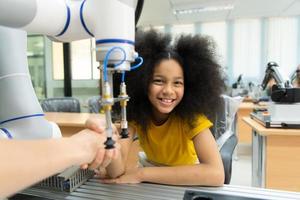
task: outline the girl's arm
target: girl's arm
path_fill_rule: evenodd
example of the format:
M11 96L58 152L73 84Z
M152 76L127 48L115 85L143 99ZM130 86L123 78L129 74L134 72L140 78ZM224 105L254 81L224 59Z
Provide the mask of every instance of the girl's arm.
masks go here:
M211 133L209 129L207 129L195 136L193 140L194 144L200 163L200 164L191 165L187 166L163 167L148 167L140 168L127 172L122 176L116 179L104 180L104 182L111 183L128 183L149 182L165 184L176 185L198 185L217 186L221 186L224 182L224 171L222 161L214 138Z
M140 175L141 181L177 185L196 185L219 186L224 183L224 172L223 165L216 142L209 129L207 129L195 136L193 139L194 144L200 164L193 165L189 166L167 167L152 167L142 168L139 173Z
M125 139L120 139L118 133L114 136L117 136L113 139L116 141L116 147L120 152L118 153L118 157L113 161L106 167L106 172L109 177L114 178L115 178L125 173L125 169L129 151L132 143L134 134L133 135L134 131L131 127L129 127L128 132L129 137Z

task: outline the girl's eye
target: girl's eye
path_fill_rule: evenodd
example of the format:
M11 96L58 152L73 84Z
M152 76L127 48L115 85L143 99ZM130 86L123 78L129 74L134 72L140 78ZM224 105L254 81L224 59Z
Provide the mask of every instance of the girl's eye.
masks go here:
M183 82L181 81L176 81L174 84L177 86L179 86L183 85Z
M159 79L155 79L154 78L153 83L158 84L162 84L163 82L163 81Z

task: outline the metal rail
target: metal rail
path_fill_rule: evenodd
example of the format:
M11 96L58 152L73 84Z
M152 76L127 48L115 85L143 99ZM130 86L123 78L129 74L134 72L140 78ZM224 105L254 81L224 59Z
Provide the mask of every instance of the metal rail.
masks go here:
M137 184L102 184L96 179L90 179L74 191L70 193L64 192L58 192L34 188L28 189L21 193L24 194L40 197L44 197L48 199L86 200L90 199L109 200L107 199L122 200L126 199L135 200L169 200L182 199L186 190L191 190L205 193L214 196L215 193L217 197L211 199L224 199L232 197L243 200L245 199L249 200L253 199L274 200L300 200L300 193L266 189L250 187L227 185L222 186L224 187L194 187L172 186L145 183ZM220 194L224 198L219 198Z

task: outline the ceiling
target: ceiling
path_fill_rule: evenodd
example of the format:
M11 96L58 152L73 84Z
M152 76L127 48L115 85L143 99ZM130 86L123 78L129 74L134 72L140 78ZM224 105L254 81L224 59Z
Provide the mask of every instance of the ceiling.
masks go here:
M183 24L199 22L227 20L245 18L270 17L280 17L300 15L300 0L144 0L144 7L138 25L145 26L153 25L151 26L170 24ZM173 14L174 10L178 10L196 8L205 8L219 6L229 6L227 5L233 6L233 10L228 10L208 11L190 14L177 15Z

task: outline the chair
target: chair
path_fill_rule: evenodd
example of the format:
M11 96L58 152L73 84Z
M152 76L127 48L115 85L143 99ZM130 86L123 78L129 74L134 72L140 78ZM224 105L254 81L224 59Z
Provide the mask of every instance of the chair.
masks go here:
M90 113L99 113L102 107L100 103L100 98L102 97L98 96L94 96L88 99L88 109Z
M48 98L41 101L41 106L44 112L80 112L80 104L79 100L73 97L60 97L58 98Z
M101 102L101 97L99 96L92 96L92 97L88 99L88 108L90 113L103 113ZM112 121L115 122L119 121L121 117L119 112L118 111L120 110L118 102L117 104L116 102L113 106L111 111Z
M214 125L211 130L217 142L222 159L225 175L225 179L224 183L229 184L231 179L232 165L232 159L234 151L238 141L236 133L237 115L237 110L240 103L242 99L230 97L222 94L223 103L224 105L222 110L219 113L218 112L214 121Z

